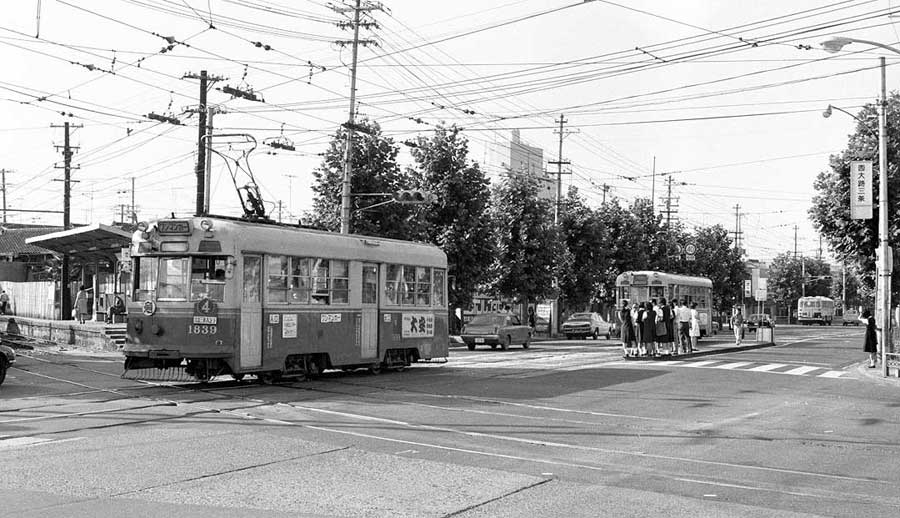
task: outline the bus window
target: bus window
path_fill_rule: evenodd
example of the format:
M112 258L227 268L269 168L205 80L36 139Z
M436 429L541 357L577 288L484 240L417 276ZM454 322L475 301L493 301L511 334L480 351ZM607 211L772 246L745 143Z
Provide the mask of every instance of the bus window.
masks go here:
M157 280L157 258L151 257L140 257L135 260L133 277L134 289L134 293L133 300L138 301L153 300L156 294Z
M284 256L267 256L266 267L268 278L266 285L266 302L286 303L287 299L288 257Z
M651 286L649 292L650 299L656 299L658 303L660 298L665 297L665 287L661 286Z
M160 263L158 276L159 288L159 295L157 300L164 301L187 301L187 288L188 258L184 257L174 258L170 257L160 258Z

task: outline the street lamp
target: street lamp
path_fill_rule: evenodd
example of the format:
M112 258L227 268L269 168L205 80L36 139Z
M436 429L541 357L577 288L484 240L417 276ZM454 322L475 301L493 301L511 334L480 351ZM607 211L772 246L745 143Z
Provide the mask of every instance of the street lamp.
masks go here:
M891 341L890 324L892 260L889 244L888 201L887 139L886 128L886 73L885 58L880 56L881 84L881 97L878 104L879 148L879 251L876 265L878 273L878 283L877 287L881 300L877 301L876 308L882 335L882 367L884 376L888 375L887 356ZM887 45L872 41L846 37L834 37L821 43L824 50L831 53L839 52L844 46L853 43L861 43L885 49L900 55L900 50Z

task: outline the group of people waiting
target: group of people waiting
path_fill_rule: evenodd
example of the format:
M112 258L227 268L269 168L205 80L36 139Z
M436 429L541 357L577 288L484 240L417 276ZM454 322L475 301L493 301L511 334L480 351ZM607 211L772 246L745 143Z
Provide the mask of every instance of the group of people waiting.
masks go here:
M701 334L697 303L692 303L689 309L686 300L667 302L666 298L660 298L658 304L656 298L648 302L635 303L630 306L628 300L624 301L618 315L620 324L622 344L626 357L677 355L680 347L681 354L691 353L696 349L698 340Z

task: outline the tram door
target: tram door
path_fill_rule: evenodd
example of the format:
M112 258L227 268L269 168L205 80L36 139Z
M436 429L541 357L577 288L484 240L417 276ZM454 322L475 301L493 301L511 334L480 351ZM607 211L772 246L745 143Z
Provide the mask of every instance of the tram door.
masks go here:
M260 367L262 363L262 314L261 293L262 271L262 257L258 255L243 255L243 277L241 302L240 365L242 369Z
M361 318L360 357L365 359L378 357L379 314L378 309L378 303L379 269L377 264L365 263L362 266L362 283Z

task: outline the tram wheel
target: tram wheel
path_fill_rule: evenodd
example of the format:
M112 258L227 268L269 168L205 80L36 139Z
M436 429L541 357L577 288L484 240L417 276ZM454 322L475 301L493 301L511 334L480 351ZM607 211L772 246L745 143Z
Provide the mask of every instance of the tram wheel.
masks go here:
M382 372L381 364L377 364L368 368L368 372L373 375L378 375Z
M232 373L231 376L234 380L239 382L243 380L245 376L246 375L242 373L238 374Z
M280 371L267 371L258 374L258 380L263 384L269 385L273 384L280 379Z

